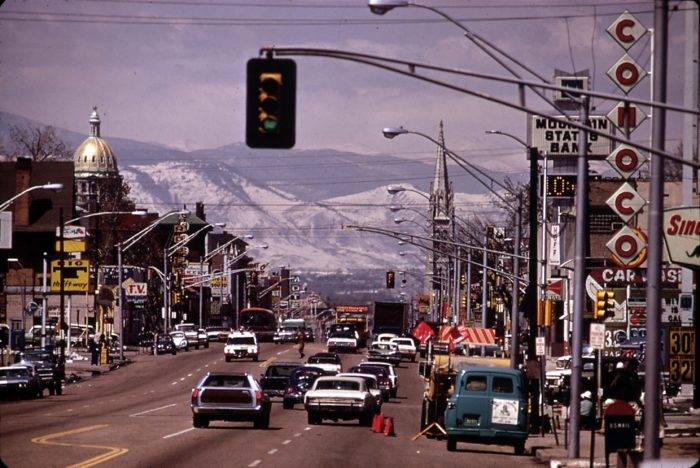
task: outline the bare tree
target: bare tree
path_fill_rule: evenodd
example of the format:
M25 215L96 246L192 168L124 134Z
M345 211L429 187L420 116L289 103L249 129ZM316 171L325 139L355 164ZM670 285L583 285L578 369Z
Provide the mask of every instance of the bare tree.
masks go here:
M13 126L10 129L11 155L14 157L27 156L36 161L40 161L50 159L68 159L72 157L73 151L57 136L54 128L50 126L43 127Z

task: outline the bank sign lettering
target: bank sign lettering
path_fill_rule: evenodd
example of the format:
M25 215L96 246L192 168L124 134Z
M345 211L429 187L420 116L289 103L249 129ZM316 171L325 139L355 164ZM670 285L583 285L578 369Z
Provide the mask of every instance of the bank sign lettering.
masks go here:
M537 148L539 152L548 156L577 156L579 151L578 130L570 125L540 116L531 116L530 135L532 146ZM608 156L612 150L612 141L594 134L588 134L588 151L589 157L596 157L603 158ZM588 126L606 133L611 133L612 124L603 116L590 116ZM557 118L564 119L562 115ZM577 117L573 119L574 121L578 121Z

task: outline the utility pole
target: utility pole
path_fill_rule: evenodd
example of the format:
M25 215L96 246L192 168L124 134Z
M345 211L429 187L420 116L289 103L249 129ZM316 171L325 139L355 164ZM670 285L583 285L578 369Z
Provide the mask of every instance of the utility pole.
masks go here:
M659 430L661 407L660 381L661 363L660 347L654 345L661 342L661 279L664 173L664 157L652 155L651 160L649 196L647 282L646 300L647 304L646 342L653 344L647 347L647 355L645 361L645 379L644 460L658 460L660 453ZM668 30L668 0L654 0L654 51L652 75L654 79L653 101L666 103L666 89ZM666 112L664 108L656 108L652 110L653 118L652 124L652 147L656 150L665 151L665 130Z
M529 153L530 160L529 189L529 208L528 212L529 230L529 242L528 285L523 302L523 306L528 318L529 326L527 356L527 367L528 371L531 418L531 427L534 431L539 429L539 385L537 379L532 376L541 374L537 371L538 362L536 358L535 341L537 334L537 269L538 248L537 235L538 215L537 211L538 191L538 162L539 154L537 149L531 147Z
M41 327L41 345L42 349L46 349L46 331L47 309L47 278L48 274L47 269L47 252L43 252L43 265L42 288L42 304Z
M569 414L570 412L569 437L567 452L568 458L579 458L580 448L580 405L582 360L583 316L586 306L586 292L585 288L586 272L588 210L588 197L589 181L587 153L588 131L579 131L579 151L577 159L577 183L575 200L576 206L575 232L574 272L573 335L571 352L572 356L572 364ZM589 106L589 97L583 97L580 106L580 122L585 124L588 120Z
M471 289L472 265L472 253L470 248L467 252L467 273L466 280L467 278L466 287L466 304L467 308L466 313L466 318L468 323L471 323L472 319Z
M203 328L203 282L200 282L199 287L199 328ZM200 274L203 274L203 257L204 256L200 255L200 269L199 267Z
M65 311L64 282L65 278L64 263L64 210L62 206L59 211L59 223L60 227L59 240L60 245L59 254L59 271L60 275L59 296L60 317L59 322L61 340L60 343L60 360L61 366L65 366L65 348L66 344L65 337L65 330L67 329L65 321Z
M513 264L513 286L511 302L511 337L510 368L517 369L520 362L520 353L519 306L518 302L519 292L519 262L521 235L521 216L523 204L522 192L518 192L517 197L518 206L515 215L514 238L514 246L513 251L515 256L512 258Z

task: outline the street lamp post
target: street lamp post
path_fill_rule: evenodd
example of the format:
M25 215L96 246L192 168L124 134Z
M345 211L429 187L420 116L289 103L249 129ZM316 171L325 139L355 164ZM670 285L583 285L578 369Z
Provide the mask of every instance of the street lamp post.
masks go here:
M19 198L32 191L42 189L48 190L61 191L64 187L62 183L46 183L48 184L39 185L30 187L17 194L0 205L0 211L6 210L15 201Z

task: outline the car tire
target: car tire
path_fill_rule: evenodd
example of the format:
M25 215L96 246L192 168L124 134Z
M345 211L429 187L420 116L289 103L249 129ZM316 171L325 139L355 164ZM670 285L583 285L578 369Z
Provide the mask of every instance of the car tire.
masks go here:
M52 384L50 384L48 388L49 390L49 395L51 396L55 395L55 386L52 382Z
M452 452L456 451L457 441L455 437L449 435L448 434L446 443L447 451Z
M526 452L525 447L525 442L524 440L516 443L514 447L514 451L516 455L525 455Z
M310 411L307 414L307 421L309 425L319 425L323 422L322 421L321 417Z
M414 363L416 362L416 358L415 353L411 358L411 362Z
M285 399L284 401L283 399L283 409L293 409L295 405L293 401L290 401Z
M174 348L171 352L172 355L176 355L177 353L177 352Z
M256 362L260 361L259 360L258 356L256 353L253 357L253 361Z
M227 356L225 358L226 363L227 362L231 362L231 357Z
M390 391L390 397L392 398L396 398L397 396L397 390L396 388L392 388Z
M55 391L58 396L62 395L62 384L60 383L59 382L56 386L56 387Z
M203 417L199 416L193 416L193 426L196 428L207 428L209 424L209 420Z
M199 350L199 344L196 344L195 346L195 350Z
M271 414L267 413L257 417L254 421L254 428L257 429L268 429L269 427L270 415Z
M367 427L371 426L372 418L372 416L368 413L364 413L359 417L358 421L360 426Z

